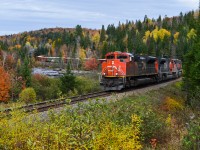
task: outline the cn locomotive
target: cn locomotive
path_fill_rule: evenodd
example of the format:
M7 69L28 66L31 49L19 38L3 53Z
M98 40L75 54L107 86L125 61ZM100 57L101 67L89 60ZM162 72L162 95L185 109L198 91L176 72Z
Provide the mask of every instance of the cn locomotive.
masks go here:
M105 55L105 61L102 62L102 69L100 83L106 91L115 90L119 90L123 89L127 87L136 86L140 84L145 84L149 82L158 82L171 78L178 78L182 73L182 64L181 60L175 59L163 58L159 58L151 56L138 55L134 55L130 53L117 51L115 52L110 52Z

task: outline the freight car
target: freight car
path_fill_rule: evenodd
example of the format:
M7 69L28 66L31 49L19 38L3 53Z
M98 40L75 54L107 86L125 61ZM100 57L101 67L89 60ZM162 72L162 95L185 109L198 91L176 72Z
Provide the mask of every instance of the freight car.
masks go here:
M111 52L107 53L105 57L105 61L102 62L102 69L100 83L103 86L104 90L120 90L127 87L135 86L139 84L144 84L150 82L159 82L163 80L165 80L169 78L176 78L182 75L182 63L180 60L176 59L159 58L151 56L135 55L126 52L122 52L116 51L118 52Z

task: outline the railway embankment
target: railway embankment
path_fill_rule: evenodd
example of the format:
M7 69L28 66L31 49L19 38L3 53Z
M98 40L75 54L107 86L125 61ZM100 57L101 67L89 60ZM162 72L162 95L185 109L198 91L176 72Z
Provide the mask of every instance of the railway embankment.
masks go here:
M56 110L51 110L45 113L49 119L43 120L38 114L31 117L27 117L27 114L20 111L21 110L11 112L11 115L7 116L1 114L0 131L0 149L30 149L34 147L36 149L82 149L86 148L95 149L156 149L183 149L187 147L188 141L187 137L192 126L188 127L192 121L198 118L196 112L185 105L186 96L181 86L181 81L174 80L162 84L139 88L132 91L128 91L116 94L115 93L108 97L92 99L83 103L78 103L75 108L73 105L67 105L58 111Z

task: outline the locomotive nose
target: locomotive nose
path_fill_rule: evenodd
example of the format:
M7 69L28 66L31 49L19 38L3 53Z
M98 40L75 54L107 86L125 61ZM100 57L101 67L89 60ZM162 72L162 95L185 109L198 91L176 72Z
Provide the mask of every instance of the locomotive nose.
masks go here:
M104 74L108 76L117 76L118 74L119 65L113 60L109 60L111 61L107 61L106 69L105 70Z

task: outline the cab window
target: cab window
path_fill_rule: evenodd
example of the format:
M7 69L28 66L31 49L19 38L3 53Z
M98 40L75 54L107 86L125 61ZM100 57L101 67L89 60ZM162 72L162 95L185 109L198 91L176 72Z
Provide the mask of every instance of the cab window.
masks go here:
M117 59L127 59L127 56L123 55L119 55L118 57L117 55Z
M107 59L114 59L115 58L114 55L111 55L107 56Z

